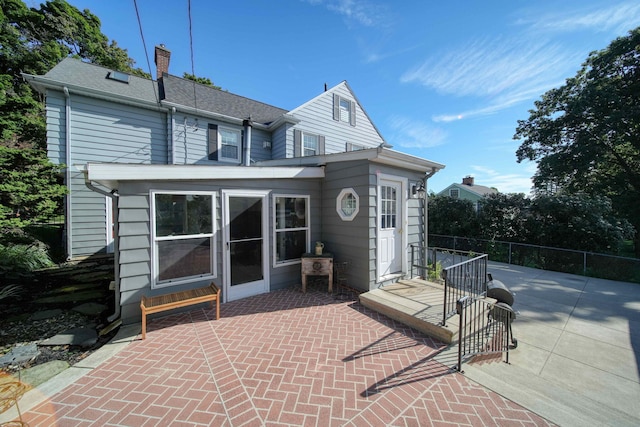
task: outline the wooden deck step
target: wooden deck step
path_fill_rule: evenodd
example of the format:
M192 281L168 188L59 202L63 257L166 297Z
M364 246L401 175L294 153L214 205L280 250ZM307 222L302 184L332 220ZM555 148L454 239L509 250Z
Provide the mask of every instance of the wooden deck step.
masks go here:
M364 306L413 328L446 344L457 342L459 329L459 316L455 315L446 320L446 325L442 327L443 302L444 294L442 285L419 279L405 279L398 282L361 294L360 301Z

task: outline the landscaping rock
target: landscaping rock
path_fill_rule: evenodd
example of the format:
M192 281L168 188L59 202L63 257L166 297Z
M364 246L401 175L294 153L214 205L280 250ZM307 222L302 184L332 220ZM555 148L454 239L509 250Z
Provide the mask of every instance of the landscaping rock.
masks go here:
M69 302L73 302L90 301L99 299L104 297L105 292L98 290L91 290L87 291L79 292L71 294L64 294L55 296L40 298L34 301L37 304L59 304Z
M49 346L70 345L84 347L91 347L98 341L98 335L95 329L80 327L67 330L41 342L40 345L45 346Z
M63 309L53 309L49 310L42 310L35 313L29 318L34 321L43 320L55 317L63 313Z
M52 378L61 372L69 368L69 363L65 361L57 360L48 362L20 371L20 380L31 387L36 387Z
M40 353L38 349L36 344L27 344L13 347L9 352L0 358L0 368L3 367L15 364L20 364L31 360L37 357Z
M73 308L72 310L88 316L98 316L102 313L108 308L106 305L92 302L88 302Z

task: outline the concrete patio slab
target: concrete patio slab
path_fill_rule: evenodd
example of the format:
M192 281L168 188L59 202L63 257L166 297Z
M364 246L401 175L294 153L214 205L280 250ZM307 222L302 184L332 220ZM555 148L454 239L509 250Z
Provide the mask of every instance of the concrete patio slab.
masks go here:
M604 405L603 414L607 414L614 420L613 414L624 414L630 417L627 425L637 425L640 418L640 406L637 398L640 394L640 385L634 381L588 365L553 353L549 359L542 373L541 377L559 386L564 387L569 391L573 390L573 394L582 398ZM622 425L620 424L606 424L610 425Z
M514 307L519 313L513 325L513 332L519 343L518 348L510 351L510 365L500 363L464 366L467 376L560 424L569 426L596 425L640 425L640 405L632 403L640 401L640 323L636 320L640 314L640 285L537 270L489 262L489 271L511 289L517 289ZM541 402L532 401L530 395L535 395Z

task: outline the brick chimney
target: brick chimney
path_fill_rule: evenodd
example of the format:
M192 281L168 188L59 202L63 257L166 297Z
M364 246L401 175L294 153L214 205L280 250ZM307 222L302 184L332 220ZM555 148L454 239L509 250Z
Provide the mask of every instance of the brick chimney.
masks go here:
M467 176L463 178L462 183L464 185L473 186L474 184L474 177L470 176Z
M157 67L157 79L160 79L164 73L168 73L171 52L167 49L163 43L159 45L155 46L155 55L154 59Z

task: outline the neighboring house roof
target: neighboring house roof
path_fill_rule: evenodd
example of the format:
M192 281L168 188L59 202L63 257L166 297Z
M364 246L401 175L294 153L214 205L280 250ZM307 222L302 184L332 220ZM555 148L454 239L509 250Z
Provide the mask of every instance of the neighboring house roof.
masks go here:
M65 86L70 91L81 94L109 99L118 98L123 101L131 103L137 103L158 104L159 96L157 82L146 78L130 75L127 83L109 78L113 70L72 58L65 58L43 76L37 76L24 74L25 79L29 80L39 91L43 92L48 88L55 88L61 91Z
M484 196L490 194L495 194L499 192L496 189L480 185L472 185L458 184L454 184L459 188L461 188L475 193L479 195Z
M449 190L456 188L464 192L468 192L476 195L481 197L492 194L497 194L498 192L496 189L480 185L476 185L473 183L463 182L462 184L456 183L450 185L438 193L440 195L449 195ZM466 180L470 178L465 178Z
M276 107L241 96L205 85L164 73L161 84L164 90L164 98L163 102L177 105L190 107L197 110L212 112L222 115L243 120L250 117L252 121L266 125L276 120L288 112L287 110Z

